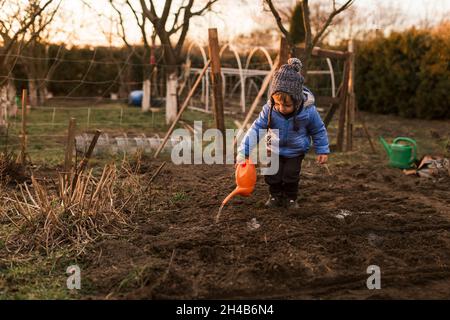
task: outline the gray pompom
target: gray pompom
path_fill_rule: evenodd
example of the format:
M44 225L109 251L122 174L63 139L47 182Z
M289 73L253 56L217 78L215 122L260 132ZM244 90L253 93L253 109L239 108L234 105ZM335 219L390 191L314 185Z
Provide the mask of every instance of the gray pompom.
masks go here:
M292 66L297 72L300 72L303 66L301 60L297 58L291 58L289 59L288 60L288 64Z

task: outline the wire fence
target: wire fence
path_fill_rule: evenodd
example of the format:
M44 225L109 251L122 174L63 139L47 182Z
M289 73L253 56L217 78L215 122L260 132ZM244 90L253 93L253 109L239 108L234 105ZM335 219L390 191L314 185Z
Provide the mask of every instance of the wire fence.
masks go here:
M68 137L68 125L71 118L76 118L76 134L75 141L76 151L81 155L86 152L95 130L100 129L102 132L93 155L111 156L117 154L133 154L139 150L150 153L154 152L162 141L162 137L167 130L164 109L147 113L143 113L139 108L127 106L123 104L95 107L43 107L28 109L26 115L26 148L28 156L33 162L59 164L63 161ZM22 120L22 112L17 112L14 116L9 118L8 125L4 132L0 132L0 152L12 152L19 154L23 143ZM213 116L205 114L188 112L186 115L196 120L202 120L207 127L212 127L214 123ZM173 146L177 141L170 140L166 148Z
M164 108L152 108L149 114L142 113L138 107L127 107L130 91L142 89L144 74L147 73L151 83L152 101L164 105L167 71L176 69L179 73L178 104L183 102L204 64L200 55L191 55L190 61L175 65L164 64L161 56L152 62L142 59L142 53L138 53L136 48L113 53L108 53L98 48L93 50L81 49L68 50L62 46L47 50L44 56L25 54L7 56L11 62L8 69L0 75L0 84L10 83L18 92L25 87L29 92L28 101L32 106L27 115L27 152L35 158L45 162L49 159L62 159L67 138L67 126L71 117L76 117L78 132L80 137L97 128L105 132L104 139L113 141L117 145L123 145L122 138L130 140L126 143L132 149L139 145L149 149L149 145L154 145L161 134L166 129ZM257 95L266 74L271 67L269 61L261 54L256 54L247 64L245 55L240 56L241 64L246 65L244 83L234 56L225 54L222 58L224 107L227 114L243 113L242 104L249 107ZM21 132L22 124L19 108L2 113L8 125L7 130L0 130L0 146L12 150L18 150L22 144L23 136ZM317 72L313 77L309 77L307 85L318 95L330 95L332 88L332 82L328 73L320 71L328 67L326 61L316 60L315 67ZM195 110L211 111L210 103L211 99L210 77L208 72L191 99L190 107ZM337 86L342 76L342 67L336 62L333 75L337 80ZM195 117L200 118L212 125L212 115L196 113ZM87 139L78 138L78 146L86 144L80 143ZM31 74L25 70L39 70ZM243 87L245 92L243 101L241 92ZM20 105L20 99L16 97L16 104Z
M97 99L97 105L104 99L110 99L116 97L122 101L126 100L130 91L142 88L144 73L150 72L147 77L151 79L152 87L152 94L156 97L165 98L166 80L168 69L178 70L180 77L180 82L187 79L191 85L198 72L194 68L202 68L204 64L201 54L189 54L189 69L187 68L188 61L174 65L164 64L161 52L153 62L141 52L143 48L133 47L129 49L94 48L93 50L84 48L76 48L69 50L61 45L48 47L38 55L27 53L0 56L10 59L9 69L0 74L0 83L11 82L19 89L28 88L30 92L35 91L31 87L32 81L38 92L34 95L43 96L41 102L50 97L71 100ZM271 67L271 62L260 52L253 55L249 61L245 53L239 53L239 63L234 56L225 50L221 62L224 69L229 68L237 70L239 64L253 71L262 71L258 74L245 76L245 84L246 100L251 101L256 95L255 90L260 85L265 74ZM237 93L242 85L238 75L225 72L224 76L226 84L225 93L231 97ZM331 82L327 80L326 75L317 75L310 84L312 90L320 90L320 95L330 94L331 89ZM326 62L317 60L316 66L319 70L327 70ZM207 94L204 83L201 89L203 103ZM336 75L339 79L341 67L336 65L335 70ZM272 52L271 59L275 59L276 53ZM26 70L35 70L35 72L26 72Z

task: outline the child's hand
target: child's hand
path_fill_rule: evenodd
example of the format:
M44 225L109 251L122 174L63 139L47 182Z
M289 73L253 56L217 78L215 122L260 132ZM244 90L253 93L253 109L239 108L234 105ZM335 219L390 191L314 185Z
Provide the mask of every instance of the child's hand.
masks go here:
M240 153L239 153L236 158L235 168L240 164L245 163L246 159L245 155Z
M320 164L324 164L326 163L328 159L328 155L326 154L320 154L322 155L318 155L317 158L317 163Z

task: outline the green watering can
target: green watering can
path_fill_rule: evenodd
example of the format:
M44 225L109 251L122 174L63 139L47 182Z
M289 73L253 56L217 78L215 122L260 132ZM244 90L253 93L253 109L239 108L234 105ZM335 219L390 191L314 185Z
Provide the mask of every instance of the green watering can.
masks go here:
M393 167L404 169L411 168L417 157L417 145L415 140L405 137L398 137L394 139L392 144L388 144L380 135L380 140L384 147L388 155L389 159L389 165ZM397 142L404 141L409 143L412 145L401 144Z

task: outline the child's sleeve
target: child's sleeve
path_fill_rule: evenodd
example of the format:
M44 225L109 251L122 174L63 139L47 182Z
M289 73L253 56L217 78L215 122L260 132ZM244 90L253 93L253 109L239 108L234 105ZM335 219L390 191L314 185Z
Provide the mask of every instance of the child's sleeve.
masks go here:
M330 153L329 146L327 131L323 122L315 106L310 108L312 108L310 115L310 119L309 123L307 127L309 134L312 138L315 151L316 154L326 154Z
M265 133L259 130L267 129L269 107L266 103L263 108L258 117L253 123L249 130L248 130L241 143L238 149L238 153L248 157L255 146L259 142L261 137L263 137Z

